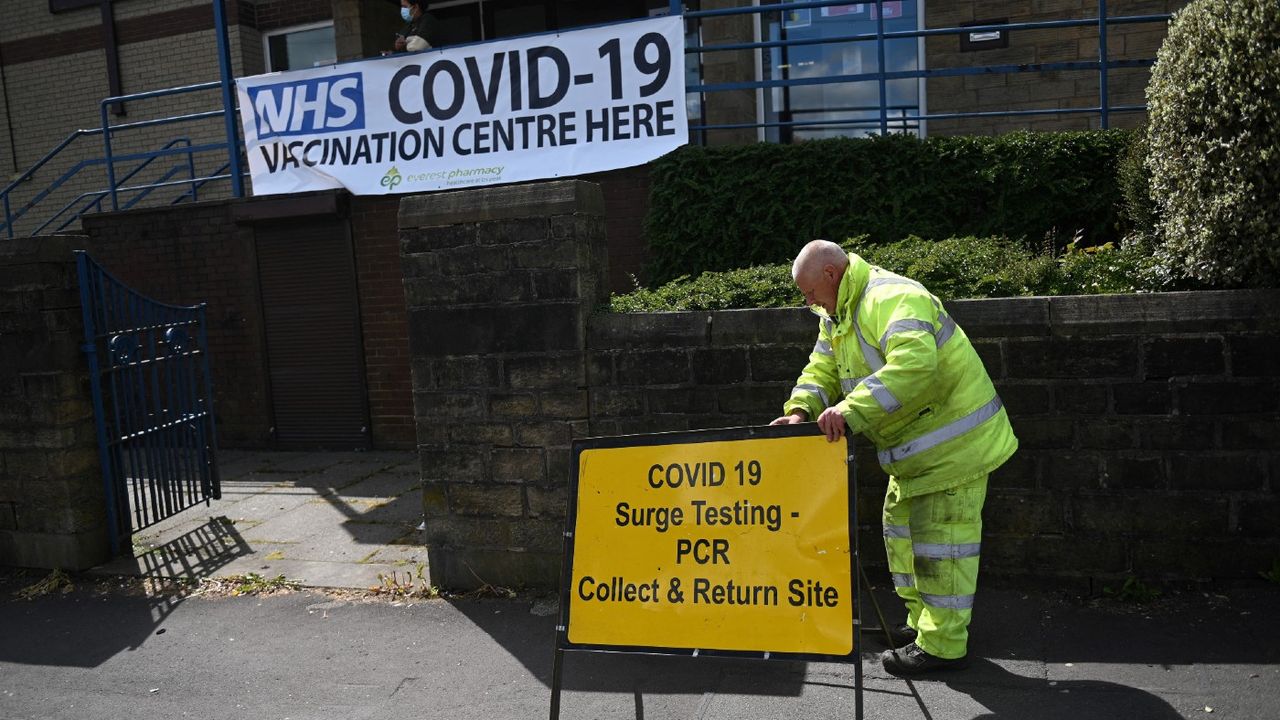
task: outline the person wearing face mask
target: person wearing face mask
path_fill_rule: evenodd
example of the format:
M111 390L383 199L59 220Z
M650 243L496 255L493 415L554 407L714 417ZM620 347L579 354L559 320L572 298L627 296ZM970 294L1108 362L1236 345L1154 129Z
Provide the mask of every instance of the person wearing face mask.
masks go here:
M937 298L919 283L873 265L829 241L815 240L804 247L793 264L793 279L820 321L817 341L776 425L815 421L830 441L842 440L847 432L864 434L875 444L879 461L889 477L882 518L889 567L897 595L906 602L907 620L891 632L894 647L880 656L886 671L903 677L963 668L967 662L969 624L972 616L980 556L983 507L989 475L1013 454L1019 445L989 375L969 339Z
M400 15L406 24L397 34L394 48L394 52L414 52L429 49L437 44L435 37L435 18L426 10L428 3L424 0L400 0Z

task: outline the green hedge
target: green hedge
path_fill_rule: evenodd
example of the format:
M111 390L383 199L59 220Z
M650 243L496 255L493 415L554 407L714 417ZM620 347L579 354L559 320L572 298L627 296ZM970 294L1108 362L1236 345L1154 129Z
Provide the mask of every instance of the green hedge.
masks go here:
M863 139L828 139L787 145L769 144L710 148L687 146L652 164L652 188L646 230L652 258L645 278L657 284L681 275L788 261L807 240L866 235L873 244L907 237L1008 236L1038 247L1052 231L1059 249L1079 231L1088 246L1116 240L1120 194L1116 180L1116 167L1129 142L1126 130L1049 133L1014 133L993 137L940 137L923 140L900 135Z
M888 244L870 244L865 236L846 241L845 246L873 263L920 281L942 299L1013 296L1121 293L1175 289L1152 255L1150 247L1137 242L1081 248L1073 240L1058 257L1024 248L1021 243L1001 238L966 237L932 241L914 237ZM706 272L694 278L682 277L655 288L643 288L610 298L609 312L651 312L799 306L804 301L791 279L789 262L721 272Z

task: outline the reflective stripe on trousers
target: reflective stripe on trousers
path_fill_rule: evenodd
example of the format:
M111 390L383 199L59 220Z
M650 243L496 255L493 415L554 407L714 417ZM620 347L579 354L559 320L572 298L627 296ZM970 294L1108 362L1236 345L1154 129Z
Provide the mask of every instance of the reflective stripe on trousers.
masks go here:
M883 534L896 593L906 601L909 625L921 631L916 642L931 655L947 658L961 657L967 653L968 624L972 616L981 547L981 512L986 492L986 477L982 476L951 489L905 499L895 478L891 478L885 500Z

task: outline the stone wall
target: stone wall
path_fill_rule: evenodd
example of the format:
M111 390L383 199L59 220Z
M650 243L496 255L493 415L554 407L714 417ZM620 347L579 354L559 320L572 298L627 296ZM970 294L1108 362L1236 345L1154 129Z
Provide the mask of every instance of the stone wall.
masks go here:
M604 284L599 189L578 180L410 197L401 206L400 233L413 365L415 411L434 581L447 587L473 587L480 583L553 586L557 577L573 438L763 424L776 417L812 347L817 322L803 309L624 315L590 314ZM985 516L984 573L1025 582L1076 583L1091 591L1131 574L1158 581L1249 580L1280 558L1280 441L1280 293L1275 290L957 301L948 305L977 348L1004 399L1021 442L1021 451L993 476ZM886 480L867 443L857 444L859 533L868 564L883 564L879 510Z
M1147 295L976 300L947 303L952 313L973 340L1008 407L1022 449L993 476L985 512L984 574L1087 583L1134 574L1144 578L1187 580L1255 578L1280 555L1280 337L1280 291L1151 294ZM760 424L776 416L812 346L817 324L804 309L592 316L589 337L590 433L604 435ZM868 444L858 443L860 539L869 563L883 563L878 514L886 480Z
M79 347L84 342L77 276L69 238L46 238L0 242L0 565L74 569L88 568L106 560L109 554L104 491L100 475L87 363Z
M447 587L494 585L548 585L558 575L571 439L588 434L585 323L605 288L604 200L598 186L576 180L410 196L401 202L399 221L417 428L432 582Z

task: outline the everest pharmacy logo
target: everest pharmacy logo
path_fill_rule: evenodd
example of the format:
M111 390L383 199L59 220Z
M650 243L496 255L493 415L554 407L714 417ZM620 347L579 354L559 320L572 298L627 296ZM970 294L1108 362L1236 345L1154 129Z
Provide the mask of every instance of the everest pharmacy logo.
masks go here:
M388 172L382 177L380 183L382 187L387 188L387 192L394 192L396 187L402 183L403 179L396 167L392 166Z

